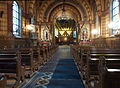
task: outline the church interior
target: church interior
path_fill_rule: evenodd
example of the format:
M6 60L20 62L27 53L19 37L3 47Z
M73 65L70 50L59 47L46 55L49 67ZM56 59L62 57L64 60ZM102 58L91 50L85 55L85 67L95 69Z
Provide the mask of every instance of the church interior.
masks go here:
M120 88L120 0L0 0L0 88Z

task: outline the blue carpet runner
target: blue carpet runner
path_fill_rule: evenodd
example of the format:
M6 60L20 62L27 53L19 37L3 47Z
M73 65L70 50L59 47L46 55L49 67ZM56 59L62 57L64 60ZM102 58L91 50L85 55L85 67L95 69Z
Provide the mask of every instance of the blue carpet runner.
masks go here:
M68 46L60 46L58 50L50 61L43 66L38 72L36 72L34 76L30 79L29 80L26 84L21 87L22 88L84 88L84 86L79 73L76 65L70 51L70 47Z

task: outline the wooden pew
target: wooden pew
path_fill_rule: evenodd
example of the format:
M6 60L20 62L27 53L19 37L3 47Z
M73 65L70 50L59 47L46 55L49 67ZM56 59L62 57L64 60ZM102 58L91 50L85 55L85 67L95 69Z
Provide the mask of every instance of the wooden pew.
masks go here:
M48 58L51 58L52 54L52 48L50 44L48 47Z
M5 76L6 75L0 75L0 88L6 88L7 84L7 80Z
M24 66L25 70L25 75L26 77L30 77L35 70L35 61L33 57L33 52L32 48L22 48L20 49L21 57L21 65Z
M46 61L47 62L55 52L57 48L57 45L52 46L54 45L50 46L48 46L44 47L45 51Z
M32 48L33 56L33 60L35 61L35 65L34 63L35 66L35 69L39 69L38 68L40 64L40 52L39 48Z
M71 46L71 49L73 53L74 58L75 58L77 61L79 57L79 53L78 55L80 48L79 46Z
M16 80L16 84L15 82L14 87L16 87L22 82L20 81L24 81L24 69L21 65L21 59L20 54L18 50L0 50L0 73L5 75L7 78L7 79L11 79L11 78Z
M120 70L120 50L118 49L113 49L115 50L108 49L94 48L88 47L90 48L81 47L77 48L79 47L73 47L72 45L72 51L74 55L75 59L76 58L78 59L76 60L79 65L79 68L83 70L80 70L84 72L81 72L81 73L86 76L84 76L86 79L86 83L90 88L93 83L90 85L91 82L94 82L94 87L91 88L118 88L116 87L120 86L120 78L119 74ZM99 67L100 60L99 62L101 56L105 56L106 66L102 68L104 70L100 71L100 65ZM79 52L79 57L78 55ZM113 85L110 85L111 84Z
M89 86L91 87L90 83L92 82L96 83L94 82L96 81L95 78L98 79L99 79L99 71L98 70L99 58L94 59L92 58L91 57L89 53L87 56L87 60L86 69L84 71L86 72L83 74L85 78L88 85ZM98 87L94 87L92 88L96 88ZM93 81L93 80L94 80L95 81Z
M48 47L48 60L51 58L54 53L54 50L52 46L50 45L46 47Z
M120 85L120 64L119 61L120 63L120 58L118 58L114 60L106 60L105 56L104 58L103 56L99 61L99 68L100 82L100 88L118 88Z
M74 58L79 70L82 70L78 67L81 67L79 66L81 61L80 60L80 55L79 55L81 52L79 46L71 45L70 48L71 51L74 57Z
M45 60L47 63L49 56L48 46L44 46L45 52Z
M51 57L55 52L56 51L58 46L56 45L52 46L54 45L49 45L51 46L40 46L40 56L42 59L42 63L45 64Z
M52 54L54 54L56 51L58 47L58 45L52 45L52 52L53 50Z
M46 60L45 47L41 46L40 47L40 57L42 58L41 62L42 60L42 64L45 64Z
M50 44L48 47L48 55L50 59L52 55L52 48Z
M35 68L38 69L40 65L41 66L43 63L42 59L43 61L43 59L41 55L41 51L40 48L32 48L33 52L33 58L35 61Z
M76 45L72 45L71 47L73 54L74 57L78 67L79 71L83 72L84 75L84 71L86 67L87 61L86 57L87 59L87 52L89 48L87 47L89 46L81 46L77 45L76 47Z
M86 77L88 81L89 79L93 78L94 80L95 76L98 80L101 74L99 71L99 66L100 68L99 64L100 62L98 61L102 59L98 57L104 56L105 58L105 60L107 64L107 68L111 69L115 69L120 67L120 62L119 64L120 58L120 50L110 50L106 49L102 50L96 50L98 49L94 50L90 50L89 54L88 52L87 65L86 75L88 75ZM95 88L97 88L96 86ZM105 86L104 88L106 88Z

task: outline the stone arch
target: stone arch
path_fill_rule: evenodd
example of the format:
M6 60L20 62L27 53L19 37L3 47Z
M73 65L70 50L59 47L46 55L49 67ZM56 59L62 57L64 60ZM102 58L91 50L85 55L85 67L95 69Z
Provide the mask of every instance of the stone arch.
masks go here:
M80 12L75 8L74 7L67 4L64 4L64 6L68 8L65 8L66 12L66 13L70 13L72 19L77 20L75 21L79 21L82 20ZM48 21L52 22L51 21L55 18L55 15L56 17L58 13L62 12L62 5L60 5L58 6L52 10L49 16Z
M70 0L66 0L65 4L67 4L73 6L75 9L76 7L76 11L77 9L80 14L82 18L82 20L85 20L83 19L87 17L89 20L89 17L85 9L86 8L82 8L84 7L80 4L81 3L76 1ZM49 22L49 17L52 11L58 6L63 4L64 3L60 0L59 1L51 3L47 8L46 11L45 11L43 16L45 16L47 22L48 20ZM81 9L80 10L80 8L81 8Z

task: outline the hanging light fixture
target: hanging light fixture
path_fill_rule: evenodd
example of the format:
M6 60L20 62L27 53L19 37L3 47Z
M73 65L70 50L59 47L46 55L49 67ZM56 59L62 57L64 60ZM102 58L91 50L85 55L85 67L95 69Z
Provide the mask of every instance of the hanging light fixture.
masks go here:
M66 0L63 0L61 11L61 13L56 19L56 24L55 25L58 30L60 36L71 36L72 31L73 31L75 26L75 22L73 18L72 20L69 16L69 12L68 15L66 14L65 1Z
M62 13L61 16L56 19L60 20L67 20L68 18L66 14L65 5L64 7L65 0L63 0L63 5L61 11L62 9Z
M67 17L65 12L66 10L65 11L64 2L63 1L62 16L61 17L62 17L62 19L67 19ZM64 0L65 1L65 0Z

